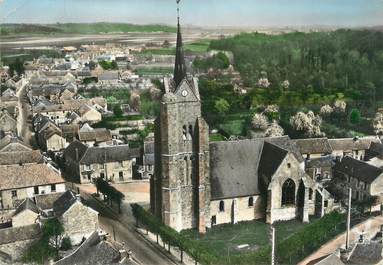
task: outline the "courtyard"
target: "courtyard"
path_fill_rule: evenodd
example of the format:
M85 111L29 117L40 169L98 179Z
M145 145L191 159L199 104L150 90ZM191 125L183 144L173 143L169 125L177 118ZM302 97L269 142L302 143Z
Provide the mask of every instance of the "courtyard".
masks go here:
M255 251L262 247L271 243L271 232L270 225L258 220L253 220L255 221L243 222L234 225L230 224L215 226L209 230L205 236L201 237L196 230L188 230L181 232L186 236L190 238L199 240L202 245L212 253L217 256L230 256L239 253ZM293 220L285 222L281 222L274 224L276 231L276 239L278 242L292 235L301 229L306 225L299 220Z

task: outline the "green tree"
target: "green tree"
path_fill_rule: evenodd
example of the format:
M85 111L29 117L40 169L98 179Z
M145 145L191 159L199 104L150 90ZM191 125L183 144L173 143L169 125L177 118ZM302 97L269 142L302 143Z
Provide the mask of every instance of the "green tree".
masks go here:
M216 112L217 110L219 114L223 114L227 113L230 108L230 105L227 100L221 98L221 99L215 101L215 106Z
M350 115L349 119L352 124L356 124L360 123L361 117L360 111L357 109L352 109L350 113Z
M122 117L123 113L122 109L121 109L120 105L115 105L113 108L113 112L116 117Z

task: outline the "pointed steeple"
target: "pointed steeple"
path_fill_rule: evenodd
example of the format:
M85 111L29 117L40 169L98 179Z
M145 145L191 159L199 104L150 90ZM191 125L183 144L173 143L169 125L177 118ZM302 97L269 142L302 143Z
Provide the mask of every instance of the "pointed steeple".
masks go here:
M179 6L177 9L178 15L177 34L176 55L174 73L174 79L176 86L177 87L186 76L186 66L185 61L183 48L183 44L181 30L179 14ZM178 5L179 1L177 1Z

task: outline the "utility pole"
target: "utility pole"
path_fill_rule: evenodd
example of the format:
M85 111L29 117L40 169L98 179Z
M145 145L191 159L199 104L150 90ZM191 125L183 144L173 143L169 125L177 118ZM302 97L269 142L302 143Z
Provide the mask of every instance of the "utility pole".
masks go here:
M271 265L275 265L275 227L273 226L271 226L271 239L272 243L271 258Z
M351 210L351 204L352 192L352 188L349 188L349 193L348 204L348 208L347 223L346 240L346 249L348 249L350 244L350 232Z

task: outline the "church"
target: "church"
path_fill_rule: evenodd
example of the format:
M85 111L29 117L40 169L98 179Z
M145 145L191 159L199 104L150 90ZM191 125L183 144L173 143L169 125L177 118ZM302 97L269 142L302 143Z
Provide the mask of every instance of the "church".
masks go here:
M161 101L160 115L155 122L155 171L150 181L150 197L151 211L167 225L178 231L196 227L201 234L205 233L207 228L220 224L262 219L270 223L298 218L305 222L309 222L309 216L316 214L316 200L322 200L321 215L331 210L332 203L326 194L305 172L304 160L296 145L289 137L263 138L233 141L209 142L209 127L201 113L201 100L198 87L198 80L187 73L184 55L180 23L178 18L176 55L174 77L164 79L165 93Z

